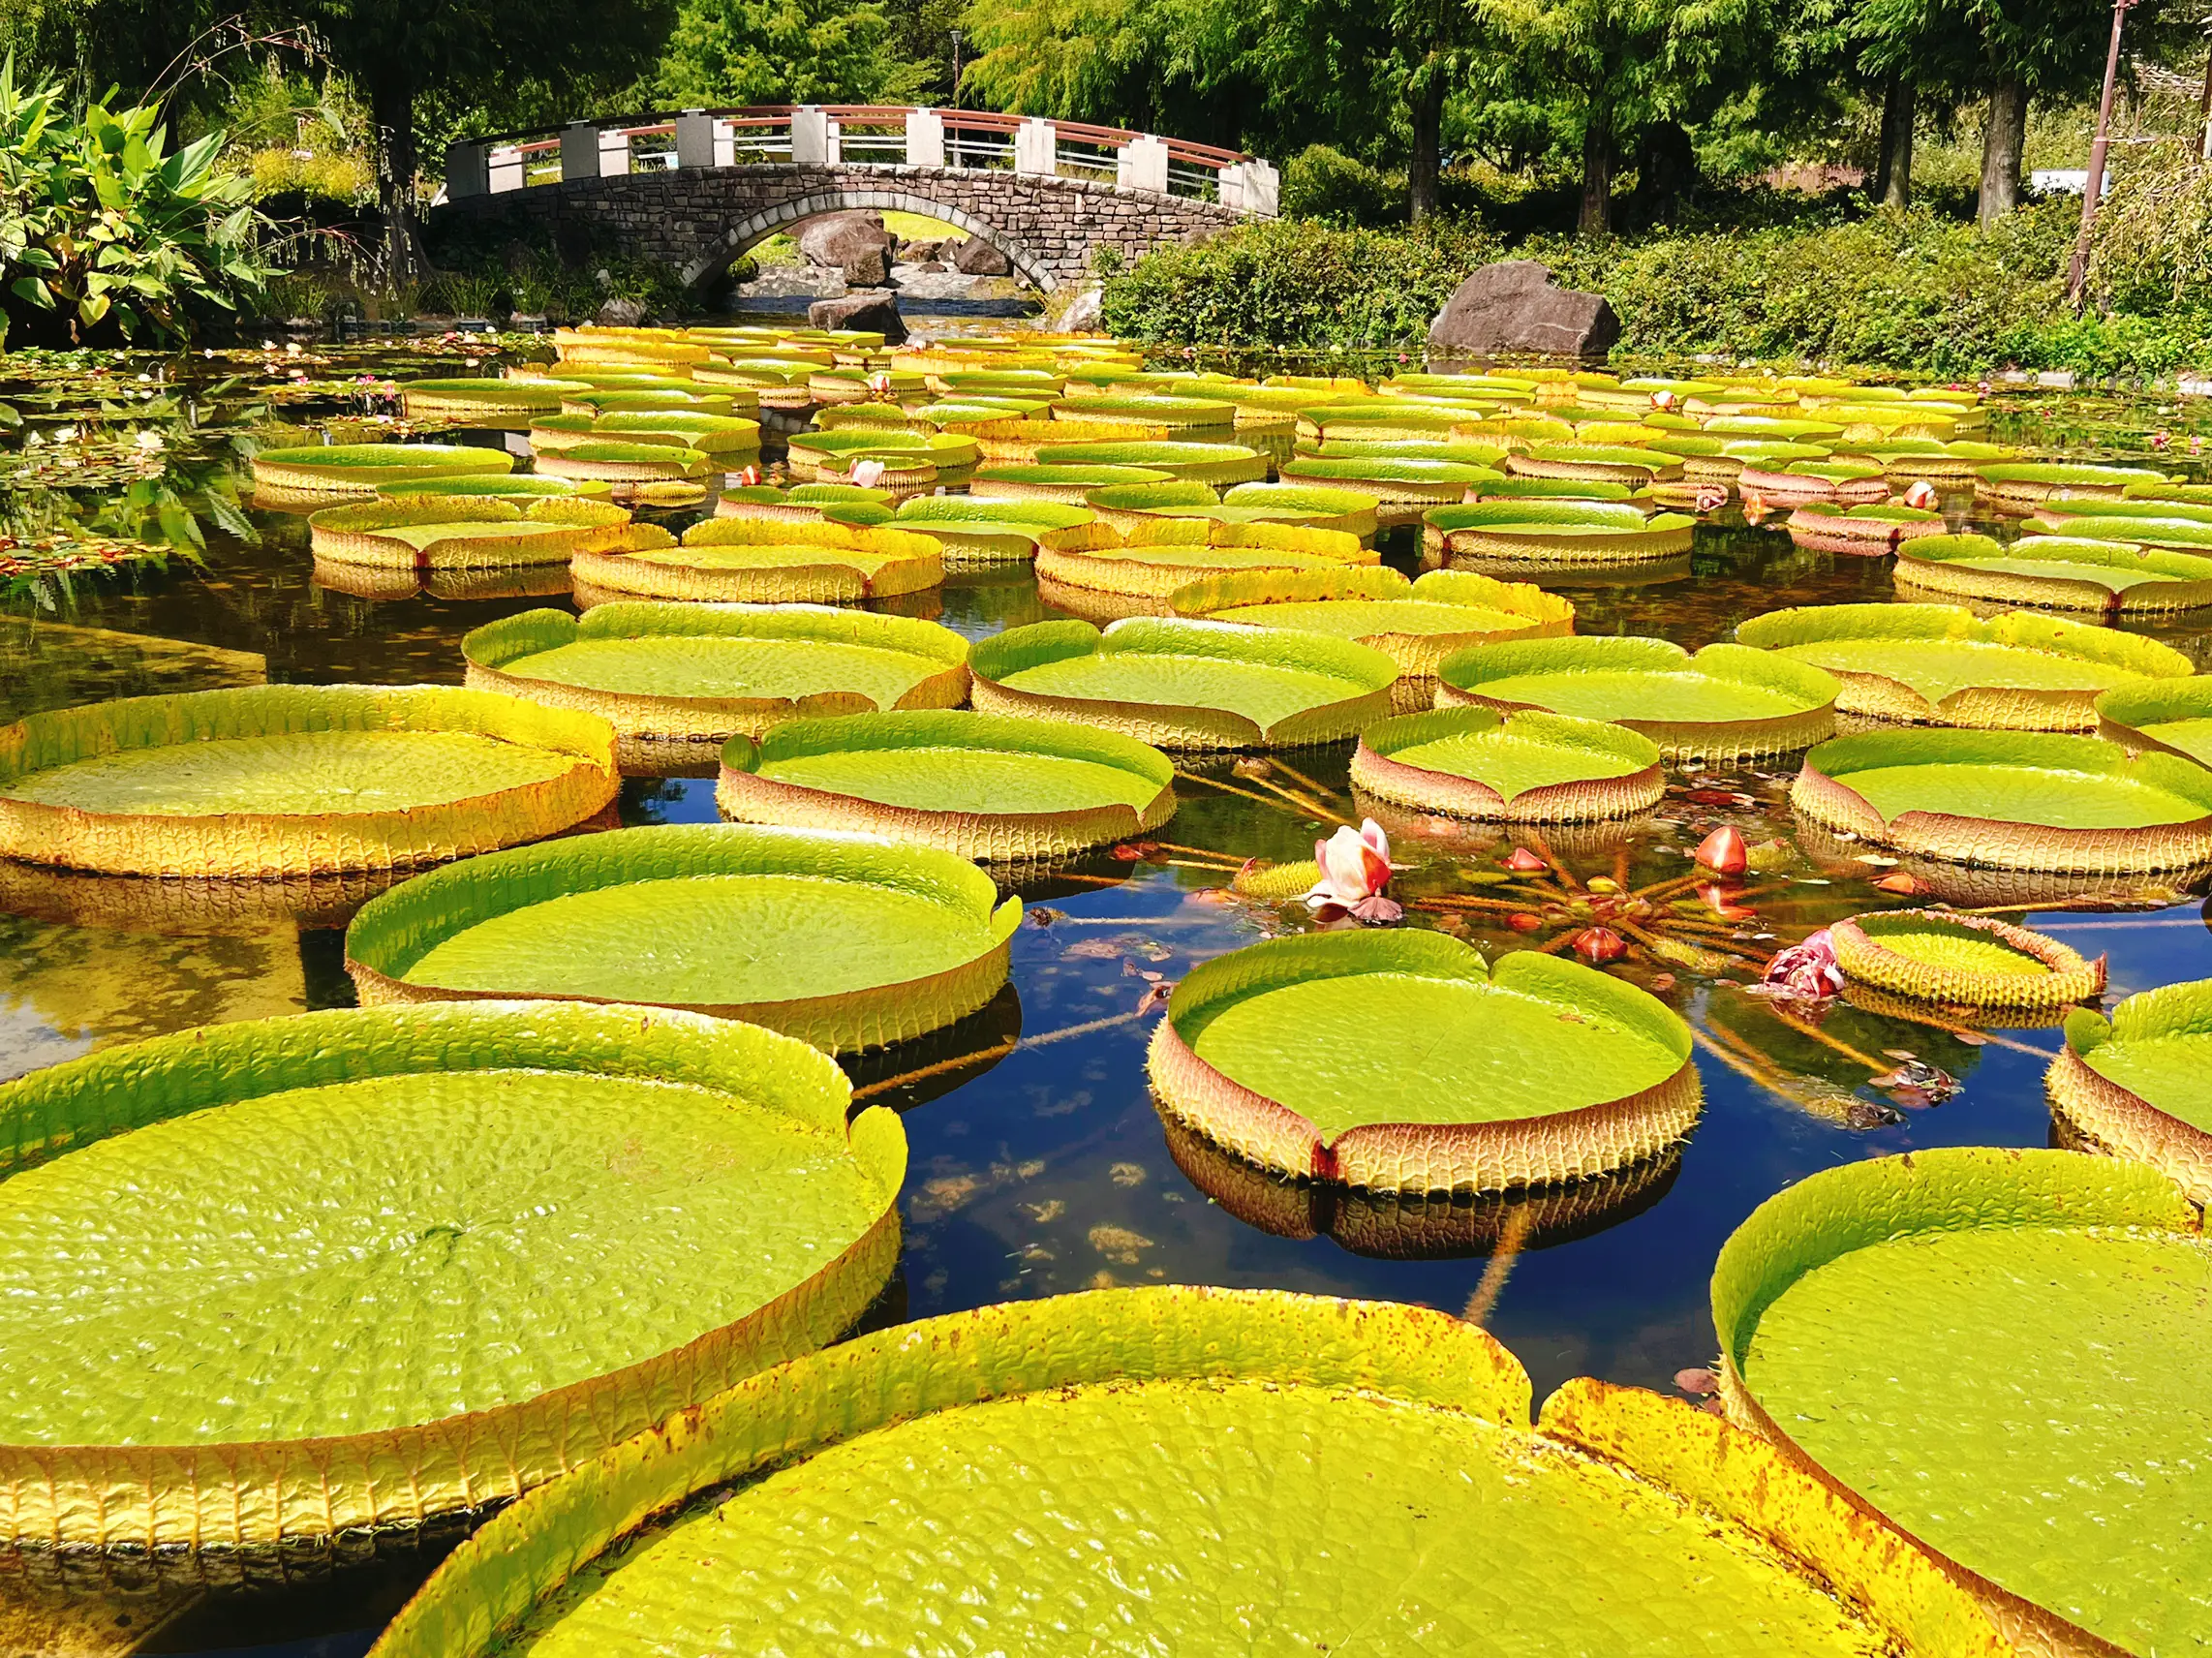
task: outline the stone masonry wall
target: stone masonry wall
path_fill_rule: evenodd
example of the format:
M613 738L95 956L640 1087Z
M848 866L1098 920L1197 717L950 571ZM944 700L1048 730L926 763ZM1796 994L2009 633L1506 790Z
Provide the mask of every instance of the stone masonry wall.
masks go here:
M557 247L573 238L581 245L617 248L672 265L693 286L707 283L754 243L808 217L841 209L871 208L916 212L947 221L1003 251L1020 274L1045 292L1085 278L1095 247L1108 244L1131 261L1155 246L1217 231L1239 223L1243 214L1216 204L1085 180L990 169L859 166L811 167L746 165L565 181L450 202L432 210L432 234L451 229L475 236L551 231Z

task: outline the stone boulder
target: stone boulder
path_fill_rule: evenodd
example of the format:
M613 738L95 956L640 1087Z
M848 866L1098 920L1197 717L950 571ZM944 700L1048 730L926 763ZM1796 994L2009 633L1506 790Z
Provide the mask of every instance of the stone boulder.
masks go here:
M645 307L638 301L625 297L614 297L606 300L596 314L595 321L601 325L621 327L636 327L644 321Z
M951 262L958 271L972 276L1004 277L1012 275L1012 264L1003 253L986 241L970 235L951 251Z
M1604 295L1556 288L1548 267L1536 261L1514 261L1485 265L1460 283L1430 325L1427 350L1433 356L1512 353L1534 353L1602 359L1620 337L1619 322Z
M906 338L906 329L899 310L896 292L879 289L817 301L808 307L809 325L815 328L880 332L888 343L901 343Z
M884 248L873 248L855 255L845 261L841 268L842 277L849 289L871 289L884 287L889 281L890 264Z
M944 239L930 240L913 240L903 243L898 252L899 262L922 264L937 261L941 258L946 248L952 244Z
M840 268L863 254L872 253L887 257L896 244L896 238L884 229L880 214L875 211L849 210L823 215L799 227L796 244L810 264L827 268Z

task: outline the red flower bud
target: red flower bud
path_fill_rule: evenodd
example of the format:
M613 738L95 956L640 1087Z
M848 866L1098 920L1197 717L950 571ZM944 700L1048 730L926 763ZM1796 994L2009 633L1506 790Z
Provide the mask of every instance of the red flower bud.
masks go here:
M1627 942L1616 933L1606 927L1589 927L1577 934L1572 940L1572 946L1576 953L1594 965L1608 964L1622 959L1627 953Z
M1544 923L1538 915L1527 912L1516 912L1508 918L1508 926L1518 933L1531 933L1540 929Z
M1907 896L1914 896L1921 894L1928 890L1924 884L1909 874L1899 871L1880 877L1872 883L1877 888L1890 893Z
M1723 825L1709 833L1700 844L1694 854L1695 861L1700 867L1725 876L1740 875L1748 868L1748 849L1740 833L1732 826Z
M1521 873L1539 873L1547 870L1549 866L1543 858L1525 848L1517 847L1505 861L1505 868Z

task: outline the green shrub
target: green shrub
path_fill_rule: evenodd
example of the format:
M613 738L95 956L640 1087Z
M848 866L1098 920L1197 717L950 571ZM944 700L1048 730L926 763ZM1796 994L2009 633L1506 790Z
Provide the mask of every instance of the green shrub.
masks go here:
M290 193L350 205L365 204L376 197L376 184L372 169L363 157L352 153L319 154L273 147L254 151L245 159L256 201Z
M1403 176L1388 177L1360 160L1331 146L1315 142L1290 159L1284 168L1279 195L1284 215L1346 226L1375 226L1404 219L1405 194Z

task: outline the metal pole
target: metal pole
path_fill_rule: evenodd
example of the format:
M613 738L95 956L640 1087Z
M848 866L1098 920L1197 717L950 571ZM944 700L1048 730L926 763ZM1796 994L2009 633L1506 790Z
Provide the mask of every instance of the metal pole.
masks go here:
M2109 138L2109 128L2126 14L2133 0L2114 0L2112 30L2096 131L2089 161L2081 222L2069 276L2069 300L2078 314L2082 304L2093 228L2103 189Z

